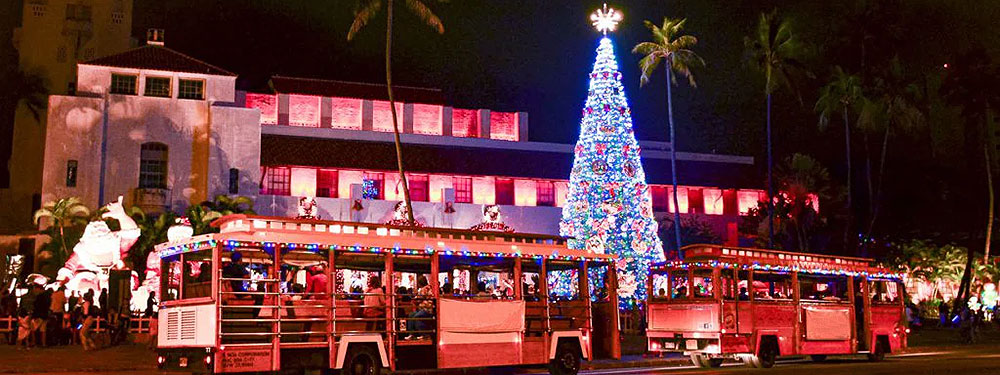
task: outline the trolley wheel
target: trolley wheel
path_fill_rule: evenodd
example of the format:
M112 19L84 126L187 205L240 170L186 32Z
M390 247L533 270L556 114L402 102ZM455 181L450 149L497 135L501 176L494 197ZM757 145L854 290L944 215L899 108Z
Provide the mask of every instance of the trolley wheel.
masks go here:
M778 352L777 344L772 340L766 340L761 342L761 344L757 354L744 357L744 362L747 366L755 368L770 368L774 366Z
M576 345L566 342L558 344L554 358L549 365L549 372L553 375L575 375L580 371L581 355L581 349Z
M705 355L696 353L689 354L689 356L693 364L698 367L705 368L716 368L721 367L724 360L723 358L711 358Z
M869 361L877 362L883 360L885 356L885 347L881 340L876 340L873 348L870 353L867 354Z
M822 362L826 361L827 357L827 355L811 355L810 357L812 361L817 362Z
M341 375L379 375L381 371L381 364L379 355L370 346L358 345L351 348L344 363L344 366L341 371Z

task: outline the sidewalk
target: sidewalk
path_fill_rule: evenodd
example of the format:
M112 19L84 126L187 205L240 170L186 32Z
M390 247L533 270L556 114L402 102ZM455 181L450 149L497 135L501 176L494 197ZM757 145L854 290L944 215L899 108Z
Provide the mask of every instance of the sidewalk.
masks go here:
M34 373L57 372L94 372L98 373L116 371L133 371L154 372L156 368L156 355L145 345L127 344L88 352L83 350L80 345L33 348L29 350L17 350L15 346L9 345L0 346L0 373Z

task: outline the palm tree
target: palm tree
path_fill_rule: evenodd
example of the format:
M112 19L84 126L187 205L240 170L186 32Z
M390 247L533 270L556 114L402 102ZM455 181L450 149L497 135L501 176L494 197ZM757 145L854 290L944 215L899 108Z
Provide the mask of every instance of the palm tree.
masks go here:
M67 257L69 254L65 239L65 228L81 224L86 223L91 216L91 212L82 202L78 197L70 197L48 202L40 209L35 212L33 218L35 224L38 225L43 218L48 218L51 222L51 226L57 228L59 235L60 247L62 251L62 257Z
M898 58L893 58L886 69L874 81L874 87L872 97L863 101L859 120L859 124L865 132L865 138L877 131L883 131L883 136L878 171L878 179L873 188L873 183L870 153L866 151L867 167L867 175L870 203L870 216L864 240L862 255L867 252L867 245L871 239L880 208L880 195L884 179L888 142L893 128L906 131L923 122L923 115L914 104L919 96L919 89L905 75ZM867 140L864 145L868 147Z
M140 236L137 242L130 250L127 258L131 265L132 269L136 271L139 275L145 275L146 258L156 245L167 241L167 233L169 229L175 222L176 215L169 211L163 212L156 216L148 215L139 207L132 206L129 213L140 229Z
M4 75L6 101L14 106L22 105L29 111L36 122L40 121L42 112L47 107L47 102L48 90L46 86L46 81L43 75L38 72L22 70L15 68L7 71Z
M396 0L385 0L387 17L385 58L386 80L388 97L393 124L395 149L400 180L403 188L405 204L408 208L407 216L410 226L415 223L406 176L404 172L398 121L392 89L391 58L393 15L393 4ZM363 27L375 16L382 6L383 0L365 0L355 13L355 17L348 33L347 40L352 40ZM403 0L406 7L414 14L421 19L423 23L434 29L440 34L444 33L444 28L439 18L420 0Z
M647 84L661 61L666 61L664 67L667 77L667 96L668 120L671 148L671 166L673 190L672 198L674 205L674 233L678 252L682 246L679 207L677 193L678 187L676 161L676 143L674 122L672 112L672 103L671 86L677 84L674 74L685 76L692 87L696 87L695 79L690 69L696 66L704 66L704 61L689 48L697 44L697 38L690 35L680 35L686 19L676 20L665 18L661 27L649 21L644 21L645 25L649 28L653 37L653 41L641 42L633 48L633 53L644 55L639 64L642 72L640 80L641 87Z
M1000 84L1000 70L993 65L987 53L981 47L972 50L961 56L949 70L941 89L947 101L953 105L961 106L965 125L966 138L981 140L984 160L984 171L987 188L987 221L984 245L984 262L989 263L995 207L995 195L992 176L993 166L990 143L989 123L993 113L992 108L1000 106L1000 95L995 92L996 85ZM971 285L973 276L972 272L975 247L970 246L965 270L960 288L959 295ZM974 149L979 147L968 147Z
M769 233L768 246L773 247L774 228L773 201L774 194L773 183L773 164L771 134L771 110L772 94L779 87L783 86L793 90L791 78L792 73L799 70L804 71L804 66L800 60L804 53L804 48L794 36L789 23L785 20L778 19L776 11L760 14L758 25L754 34L745 38L744 43L751 62L752 66L764 74L767 115L766 121L767 177L769 220L768 218Z
M211 222L223 216L221 213L203 205L191 205L185 212L186 217L188 218L194 232L194 235L197 235L214 232L217 230L211 227Z
M253 215L257 213L253 210L254 202L252 198L244 196L237 196L231 197L227 195L217 195L210 205L213 210L218 212L223 215L238 214L246 214Z
M846 254L853 246L850 238L853 209L851 147L850 125L849 121L852 111L856 112L860 102L863 96L860 77L845 72L840 66L835 66L831 81L821 89L820 96L815 106L816 111L820 112L819 123L821 130L828 126L830 118L839 112L844 122L845 142L846 178L847 195L846 204L846 220L844 230L844 249Z

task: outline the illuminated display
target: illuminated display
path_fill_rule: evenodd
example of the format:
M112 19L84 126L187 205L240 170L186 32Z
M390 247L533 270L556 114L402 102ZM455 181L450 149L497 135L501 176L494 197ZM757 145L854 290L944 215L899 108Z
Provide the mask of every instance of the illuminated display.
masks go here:
M389 103L388 101L372 101L373 109L372 119L373 123L373 130L383 132L393 132L392 116ZM400 132L403 132L403 112L404 104L400 102L395 102L396 107L397 119Z
M458 108L452 110L452 135L456 137L470 137L474 138L479 136L479 126L480 128L479 113L477 110L463 109L456 109Z
M246 99L246 107L259 109L261 113L260 120L261 124L267 124L272 125L277 124L278 111L277 108L277 96L275 95L260 94L248 93Z
M318 127L320 122L320 97L316 96L296 95L289 95L289 125L295 126L314 127Z
M362 100L358 99L342 98L331 98L331 112L330 127L338 129L362 130Z
M516 113L498 112L490 112L490 138L493 139L511 141L518 141L518 118Z
M434 135L441 135L443 131L442 117L443 107L438 105L413 104L413 131L415 134Z

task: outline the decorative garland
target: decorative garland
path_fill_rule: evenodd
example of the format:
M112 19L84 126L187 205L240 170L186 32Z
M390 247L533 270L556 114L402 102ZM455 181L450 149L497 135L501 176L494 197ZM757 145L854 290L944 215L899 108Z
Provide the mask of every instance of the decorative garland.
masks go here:
M653 270L662 271L668 268L676 268L687 269L692 267L699 268L708 268L721 267L727 269L751 270L766 271L789 272L799 272L826 275L859 276L868 276L878 278L886 278L902 280L906 274L902 273L871 272L863 271L852 271L840 269L839 270L819 268L806 268L798 266L782 266L766 264L760 264L758 261L751 264L742 264L714 261L707 262L671 262L653 267Z
M559 255L557 251L548 256L538 254L530 255L516 251L511 253L471 251L464 247L459 250L445 249L437 250L430 246L426 247L424 250L404 249L398 246L387 248L372 246L364 246L357 244L350 246L292 243L262 242L254 242L231 240L225 240L224 245L229 249L240 247L250 247L263 248L267 250L273 250L277 248L294 249L305 249L309 251L318 251L322 248L332 251L346 251L358 253L382 253L408 255L431 255L436 253L445 256L486 257L517 257L531 259L567 260L572 261L595 260L601 260L604 258L592 258L576 256ZM183 253L208 249L216 246L218 241L214 239L207 240L172 246L161 250L160 255L163 258Z

